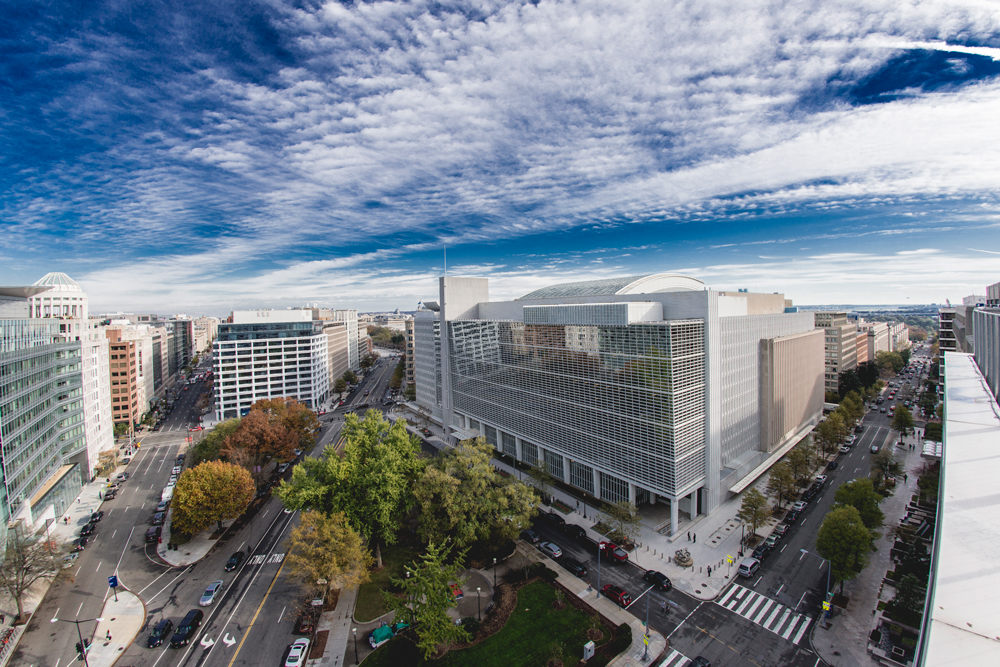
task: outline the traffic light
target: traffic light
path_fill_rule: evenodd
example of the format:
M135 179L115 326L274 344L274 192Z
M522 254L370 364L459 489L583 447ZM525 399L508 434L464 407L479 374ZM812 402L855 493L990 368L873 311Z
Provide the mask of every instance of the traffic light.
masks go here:
M76 648L77 653L82 656L84 652L84 646L82 642L77 642L75 646Z

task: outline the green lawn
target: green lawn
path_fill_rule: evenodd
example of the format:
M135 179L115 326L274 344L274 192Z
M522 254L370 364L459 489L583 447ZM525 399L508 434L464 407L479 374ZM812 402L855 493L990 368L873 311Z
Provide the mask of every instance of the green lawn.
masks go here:
M382 548L383 569L377 572L372 572L370 581L360 586L355 609L355 617L358 622L367 622L375 619L389 611L385 604L380 591L390 589L390 577L401 577L404 572L404 566L417 558L418 554L411 546L397 543L396 545Z
M555 588L537 580L519 590L517 607L502 630L478 645L459 651L451 651L438 661L424 661L412 641L404 637L393 639L370 655L364 662L366 667L397 667L423 665L438 667L464 667L470 665L481 667L533 667L544 664L552 655L552 647L558 643L563 646L563 660L571 664L582 652L582 646L588 641L587 632L591 625L591 617L569 605L560 612L551 608L556 596Z

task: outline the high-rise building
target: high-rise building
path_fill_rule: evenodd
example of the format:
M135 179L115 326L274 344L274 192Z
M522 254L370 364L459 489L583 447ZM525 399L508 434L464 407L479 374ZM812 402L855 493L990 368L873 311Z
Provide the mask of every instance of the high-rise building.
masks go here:
M81 343L60 330L68 323L54 317L56 300L49 302L49 317L45 317L44 304L40 310L42 317L35 317L28 299L49 290L50 286L0 287L0 464L3 483L0 487L0 532L5 531L10 519L23 519L34 528L43 519L51 520L65 511L89 476L86 438ZM63 295L58 295L60 305L73 305L72 296L66 304ZM83 317L77 300L77 318Z
M795 312L783 295L716 291L687 276L666 273L555 285L539 289L511 302L490 302L487 279L441 277L438 300L414 315L414 373L418 404L447 429L452 443L480 435L500 451L532 465L544 466L554 477L600 500L670 504L670 529L676 533L682 519L713 511L725 500L746 488L811 430L821 415L823 400L823 332L815 329L812 312Z
M405 355L405 383L411 386L414 382L414 319L407 319L405 323L406 346Z
M825 381L825 391L830 392L839 392L839 373L857 368L857 344L856 325L848 319L846 312L819 311L815 313L815 326L823 329L825 336L825 369L824 373ZM869 346L868 355L872 358L872 350Z
M286 310L233 311L230 323L220 324L214 348L213 362L216 379L214 383L216 414L219 421L245 415L253 403L261 399L285 397L293 398L310 407L317 407L328 397L330 388L330 372L329 337L324 328L327 322L316 318L314 309Z

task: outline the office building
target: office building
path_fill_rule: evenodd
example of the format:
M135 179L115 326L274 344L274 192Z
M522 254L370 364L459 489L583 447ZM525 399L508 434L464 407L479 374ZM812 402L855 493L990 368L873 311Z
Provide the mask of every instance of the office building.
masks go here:
M405 353L405 384L408 386L414 384L414 319L407 319L405 325L406 344Z
M312 408L318 407L329 395L331 378L328 334L323 328L329 323L316 318L314 309L285 310L233 311L230 323L220 324L214 348L215 394L216 415L219 421L246 415L252 404L261 399L286 397L295 399Z
M683 519L714 511L721 503L751 484L813 428L821 414L823 401L823 332L815 329L812 312L796 312L783 295L714 291L695 278L666 273L564 284L541 288L511 302L490 302L487 279L441 277L438 300L414 315L414 370L417 404L448 431L451 443L481 435L497 449L524 462L545 467L554 477L596 498L612 502L629 500L641 508L666 502L670 514L663 530L677 532Z
M874 359L870 359L868 355L868 333L865 331L858 331L856 335L856 344L857 366L868 361L874 361Z
M825 336L825 369L824 374L826 391L837 393L839 389L839 373L857 368L857 336L856 325L848 319L846 312L819 311L815 313L815 322L816 326L823 329ZM870 344L867 352L870 360L875 357Z

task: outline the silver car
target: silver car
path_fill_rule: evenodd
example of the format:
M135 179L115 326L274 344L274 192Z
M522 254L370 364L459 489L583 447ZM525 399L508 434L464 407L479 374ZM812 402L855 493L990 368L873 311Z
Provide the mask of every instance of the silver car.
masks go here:
M551 558L556 559L561 558L563 554L559 546L551 542L544 542L539 545L539 549L545 554Z
M224 581L220 580L211 583L205 591L199 602L199 606L209 606L213 603L217 593L223 589L224 585Z

